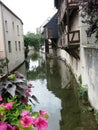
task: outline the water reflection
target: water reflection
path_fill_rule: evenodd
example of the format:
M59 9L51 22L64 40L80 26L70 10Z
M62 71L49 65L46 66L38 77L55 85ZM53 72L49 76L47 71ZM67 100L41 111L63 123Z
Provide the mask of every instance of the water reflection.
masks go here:
M40 103L39 104L35 103L35 106L32 106L34 110L37 110L44 109L48 111L50 115L49 122L49 128L48 126L47 130L98 130L98 126L96 124L94 120L94 118L90 112L84 113L81 112L81 107L76 88L77 85L75 81L68 68L63 61L50 59L44 62L42 58L42 62L41 63L41 58L36 61L32 61L30 58L29 66L27 70L23 69L23 67L21 67L21 69L19 71L26 75L27 78L29 82L33 84L34 88L32 88L32 92L38 99ZM22 71L24 70L25 72Z
M61 118L60 112L61 108L61 100L59 98L55 97L55 96L52 92L48 90L46 86L47 86L47 82L44 78L44 80L40 80L32 81L30 82L35 86L32 90L32 94L34 91L34 95L36 95L40 103L41 104L36 104L36 106L32 108L35 110L38 110L43 109L48 111L50 115L49 122L49 126L47 130L53 130L57 129L55 130L60 130L60 127L59 122Z
M39 65L38 64L38 60L36 61L32 61L30 58L29 67L29 71L36 71L36 69Z
M61 99L62 106L62 110L60 111L62 116L61 120L60 121L60 130L74 130L74 129L80 121L80 117L79 113L80 111L78 103L77 98L74 93L74 91L70 86L69 88L67 84L72 80L71 74L70 76L68 72L68 68L64 68L65 64L64 65L63 61L61 65L60 61L54 60L54 62L49 61L49 62L47 66L48 66L47 73L48 73L47 77L48 85L47 85L49 90L53 92L57 98ZM63 69L63 73L62 71L61 68L62 70L61 66L62 66L64 70ZM52 68L49 64L51 64L52 62ZM50 70L52 69L52 74ZM77 112L78 114L78 115L76 114ZM60 73L61 71L62 73ZM66 88L67 86L67 90ZM67 74L68 73L68 76ZM75 120L76 119L78 120Z

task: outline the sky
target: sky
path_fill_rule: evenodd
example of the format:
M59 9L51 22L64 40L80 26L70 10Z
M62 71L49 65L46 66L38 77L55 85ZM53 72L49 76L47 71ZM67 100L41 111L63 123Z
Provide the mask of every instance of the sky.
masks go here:
M1 0L4 4L18 16L23 22L24 23L23 28L24 34L26 34L28 32L32 32L36 33L36 28L39 28L41 26L53 16L56 12L56 8L54 6L54 0Z

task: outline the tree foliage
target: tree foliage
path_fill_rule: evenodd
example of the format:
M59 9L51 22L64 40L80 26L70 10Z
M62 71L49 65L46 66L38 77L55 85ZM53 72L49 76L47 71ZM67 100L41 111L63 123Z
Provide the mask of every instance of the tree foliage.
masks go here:
M38 51L40 47L40 45L42 45L44 41L44 38L42 34L36 34L28 32L25 36L24 34L24 41L25 47L29 46L33 46L34 47L36 51Z
M81 13L82 11L81 16L85 19L81 22L86 23L89 25L89 26L87 30L86 31L88 37L91 37L92 34L95 33L96 40L98 41L98 0L80 0L81 8L82 6L82 10Z

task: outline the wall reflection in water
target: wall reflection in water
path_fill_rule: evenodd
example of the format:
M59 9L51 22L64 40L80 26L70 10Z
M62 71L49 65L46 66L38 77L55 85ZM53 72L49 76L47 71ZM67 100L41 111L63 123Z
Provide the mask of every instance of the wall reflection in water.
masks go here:
M67 67L66 67L64 62L62 61L56 60L53 60L49 61L49 62L47 66L48 66L47 72L48 70L47 74L48 72L47 79L48 85L47 85L49 90L53 92L57 98L58 97L61 101L62 105L62 110L60 111L61 113L61 120L59 121L60 129L61 130L74 130L75 126L76 128L78 123L79 125L80 119L80 114L79 116L80 111L77 98L74 93L74 86L70 86L72 85L72 81L74 84L74 81L71 80L73 80L72 75L71 76Z

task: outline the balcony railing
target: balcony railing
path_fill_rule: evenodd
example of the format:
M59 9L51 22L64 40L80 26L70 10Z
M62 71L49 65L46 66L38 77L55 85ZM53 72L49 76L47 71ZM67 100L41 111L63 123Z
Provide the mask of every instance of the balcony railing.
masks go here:
M68 0L67 3L68 6L78 6L79 0Z
M68 3L74 4L79 2L79 0L68 0Z
M74 31L72 31L68 33L68 40L69 44L75 43L79 43L80 41L80 31L78 30Z

